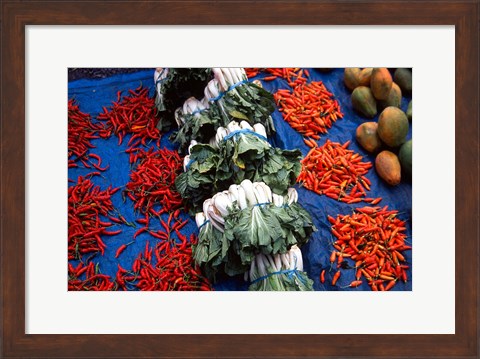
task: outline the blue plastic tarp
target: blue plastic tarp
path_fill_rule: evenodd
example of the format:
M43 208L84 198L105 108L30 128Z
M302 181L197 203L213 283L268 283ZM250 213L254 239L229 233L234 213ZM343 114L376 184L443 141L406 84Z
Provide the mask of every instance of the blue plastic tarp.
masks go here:
M347 204L312 192L298 185L299 203L310 213L318 231L313 234L309 241L302 249L305 270L314 282L314 289L319 291L352 290L371 290L365 281L359 288L343 288L355 279L355 269L343 270L336 287L329 284L337 268L331 268L329 259L332 249L332 240L331 225L327 219L327 215L334 216L350 214L356 208L365 206L365 203ZM154 96L153 69L148 69L131 74L119 75L99 80L81 80L73 81L68 84L68 98L74 98L78 101L81 111L88 113L94 118L117 99L117 92L130 90L142 85L150 88ZM352 108L349 91L343 83L343 69L336 69L327 73L309 68L309 81L322 81L339 102L344 117L335 122L328 132L317 141L320 146L328 139L334 142L344 143L350 139L349 149L359 153L367 161L374 163L375 157L359 146L355 139L356 128L365 121L378 121L378 116L369 120L357 114ZM146 242L155 243L156 239L146 233L140 234L118 259L114 258L116 251L120 245L132 242L135 231L140 229L125 225L116 225L115 229L122 229L122 233L115 236L102 238L107 246L104 255L96 255L91 260L99 266L101 272L115 278L119 263L123 268L130 269L139 252L144 251ZM124 187L129 180L130 170L129 156L126 152L129 135L119 147L117 137L112 135L108 140L98 139L91 141L96 147L90 151L102 157L102 165L108 164L109 168L99 176L92 177L92 181L103 189L109 187ZM389 209L399 211L398 217L407 223L406 235L408 244L412 243L412 186L410 181L405 179L395 187L390 186L383 181L372 168L366 176L371 182L371 190L367 195L373 198L382 197L379 207L388 205ZM305 156L310 149L303 141L303 137L286 123L278 109L272 115L277 132L270 142L276 146L285 149L299 148ZM113 205L130 223L141 217L133 211L133 203L128 197L124 203L120 190L112 198ZM214 286L215 290L248 290L248 283L243 281L243 276L218 281ZM411 267L407 270L408 280L406 284L400 281L391 290L412 290L412 250L403 252L407 264ZM262 81L264 88L273 93L280 88L291 89L284 79L278 78L273 81ZM194 219L182 212L181 217L191 219L181 232L187 235L198 232ZM87 175L92 169L70 168L68 177L76 182L77 177ZM160 147L171 149L177 149L168 139L170 132L162 136ZM401 107L405 112L411 98L403 97ZM322 269L326 269L326 280L324 284L320 283L319 277ZM262 79L265 75L259 74L256 78ZM407 139L412 137L411 127ZM79 262L71 260L73 266ZM153 141L150 146L156 147Z

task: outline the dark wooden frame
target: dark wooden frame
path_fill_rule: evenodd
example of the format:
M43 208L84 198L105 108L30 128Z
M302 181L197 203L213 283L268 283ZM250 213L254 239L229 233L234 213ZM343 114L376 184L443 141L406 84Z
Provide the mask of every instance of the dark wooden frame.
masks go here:
M0 356L5 358L22 357L219 357L313 357L328 356L353 357L452 357L479 358L478 298L479 282L479 180L478 176L479 160L479 102L479 1L327 1L220 1L120 2L83 1L71 2L43 1L12 1L4 0L1 5L2 14L1 117L1 301L2 307ZM266 24L289 25L303 24L340 25L455 25L456 57L456 113L455 134L456 144L455 227L456 333L452 335L26 335L24 330L25 318L25 54L25 26L36 24L114 25L167 24ZM424 119L434 126L435 119ZM441 154L441 139L437 139ZM396 316L394 312L385 314Z

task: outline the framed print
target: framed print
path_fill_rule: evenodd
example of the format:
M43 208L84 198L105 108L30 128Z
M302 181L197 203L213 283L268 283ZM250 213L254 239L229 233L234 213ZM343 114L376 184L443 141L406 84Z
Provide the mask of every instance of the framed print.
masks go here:
M410 357L478 357L478 171L478 116L478 2L281 2L135 2L6 2L2 3L2 27L1 228L2 357ZM134 111L140 107L156 114L169 106L168 78L197 77L198 95L175 87L176 108L191 96L197 97L173 115L179 128L192 116L220 124L223 116L238 118L238 125L224 122L225 131L209 144L233 165L222 176L204 187L205 197L189 197L192 180L180 184L183 175L194 172L204 147L189 145L192 132L167 133L166 122L152 124ZM287 168L289 152L301 148L302 167L291 167L292 186L299 180L303 187L291 192L273 176L253 177L231 189L235 170L251 165L238 148L252 145L263 154L274 152ZM258 222L274 221L301 249L282 258L278 246L253 259L238 228L252 219L244 217L238 191L245 192L245 207ZM186 243L194 243L193 256L201 259L202 231L223 232L223 249L205 257L229 253L230 262L219 267L205 260L200 272L190 263L192 252L185 253ZM354 151L363 152L369 144L353 132L370 117L382 128L377 132L389 154L365 155L373 164L355 161ZM412 185L395 176L405 173L405 151L399 147L414 136L419 141L413 156ZM338 157L339 164L322 172L308 173L308 159L326 155ZM322 101L321 127L295 104L301 100L303 107ZM375 84L392 82L393 78L403 92L398 105L390 85L387 93ZM374 68L367 85L357 92L362 68ZM393 117L399 132L390 135L379 117ZM375 184L386 191L369 190L369 166L376 166ZM244 275L250 282L217 280L216 275ZM170 272L158 264L166 254L176 257ZM248 98L252 105L261 128L249 123ZM415 120L407 121L408 104L415 96ZM268 105L262 98L271 96L276 106L270 124ZM190 199L191 217L179 205L182 197ZM366 103L370 92L379 111L372 114ZM371 236L351 236L377 230L384 247ZM406 204L397 212L383 207L394 201ZM335 201L338 211L329 217L326 204ZM399 157L398 171L382 170ZM100 80L90 79L100 70L110 75ZM147 239L149 235L169 242L171 247ZM302 234L291 223L303 218ZM380 216L378 227L364 225ZM274 187L283 197L268 197ZM182 193L172 195L172 181ZM401 77L413 79L410 90ZM349 257L369 253L356 261Z

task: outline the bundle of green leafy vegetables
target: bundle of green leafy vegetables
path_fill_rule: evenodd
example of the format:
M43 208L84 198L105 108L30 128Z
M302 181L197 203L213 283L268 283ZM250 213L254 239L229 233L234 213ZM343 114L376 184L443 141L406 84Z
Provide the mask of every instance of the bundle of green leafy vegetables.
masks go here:
M295 191L290 190L286 196L281 196L271 192L264 183L245 180L239 185L231 185L228 191L221 192L204 202L203 211L196 214L196 221L199 228L199 235L197 243L192 246L193 256L197 264L201 267L204 274L211 280L215 281L218 272L232 276L245 273L258 254L273 255L286 253L295 245L301 246L306 243L312 232L316 230L307 211L295 202L298 197Z
M212 68L215 78L208 83L204 92L205 96L203 100L198 102L198 108L191 106L187 108L184 107L178 110L177 115L181 120L182 124L176 134L171 138L173 142L178 143L182 152L192 139L204 143L208 142L218 127L225 126L232 121L247 121L251 126L255 123L260 123L264 125L267 135L274 134L275 129L271 115L275 108L273 95L256 84L248 82L244 70L240 68ZM207 107L199 111L200 103Z
M250 270L245 273L245 277L250 279L251 283L249 287L249 291L313 291L313 282L303 270L303 263L302 254L298 246L295 245L286 253L272 255L259 253L251 263Z
M224 125L222 116L220 116L220 108L214 105L210 105L206 102L200 101L194 98L189 98L185 103L183 108L179 108L175 113L178 125L178 131L174 132L170 138L171 141L179 145L179 151L184 152L186 147L189 145L192 140L195 140L202 143L208 143L215 134L217 128ZM189 104L192 106L184 106Z
M271 146L262 135L249 130L231 131L232 137L227 136L218 142L213 143L216 147L209 144L197 144L191 147L189 155L185 157L188 161L185 172L176 177L175 184L177 189L183 198L189 201L193 210L197 210L205 199L217 192L227 189L230 184L239 183L245 179L264 182L275 192L283 194L289 187L294 185L301 169L300 159L302 155L300 150L284 150Z
M180 106L190 97L201 97L208 82L212 77L212 72L211 68L160 68L156 70L154 77L156 90L156 105L161 117L157 127L161 131L167 131L174 127L174 112Z

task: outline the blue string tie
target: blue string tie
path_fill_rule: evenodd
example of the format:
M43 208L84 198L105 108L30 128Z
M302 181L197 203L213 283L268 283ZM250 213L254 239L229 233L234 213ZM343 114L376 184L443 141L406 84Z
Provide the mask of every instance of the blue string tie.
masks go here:
M203 108L205 109L198 109L192 112L191 114L192 116L198 113L204 112L205 111L209 109L207 108Z
M253 206L253 207L258 206L262 206L267 205L272 203L270 202L265 202L263 203L258 203Z
M289 279L293 279L293 275L295 274L300 281L305 284L303 280L300 276L297 275L297 273L302 272L296 268L292 269L286 270L284 270L270 273L264 276L258 278L251 282L251 284L267 279L272 276L274 275L278 275L285 274L287 275Z
M203 226L204 227L208 222L209 224L210 220L207 219L207 220L202 223L198 228L199 232Z
M162 74L165 72L166 68L163 68L158 77L155 83L155 88L159 82L160 83L164 82L167 78L168 77L162 78Z
M188 171L192 163L196 162L196 160L192 159L191 158L185 167L187 172Z
M251 282L251 284L267 279L273 275L277 275L286 274L287 276L290 280L294 279L293 276L296 275L296 277L302 284L306 286L307 284L304 279L300 276L297 274L303 272L299 270L298 270L296 266L297 264L297 258L295 255L295 265L294 269L284 270L273 272L258 278Z
M267 142L268 142L268 139L262 135L248 129L242 129L240 130L239 130L232 132L223 138L223 141L225 141L240 134L250 134L254 135L259 138ZM185 167L187 171L188 171L192 163L196 161L197 160L191 159L190 160Z
M228 87L226 91L224 92L222 92L217 96L213 98L210 98L209 101L214 102L220 100L226 94L230 91L243 84L248 83L248 80L243 80L239 82Z
M268 142L268 139L264 136L260 134L249 129L240 129L242 130L237 130L230 133L222 139L225 141L240 134L251 134L267 142Z

